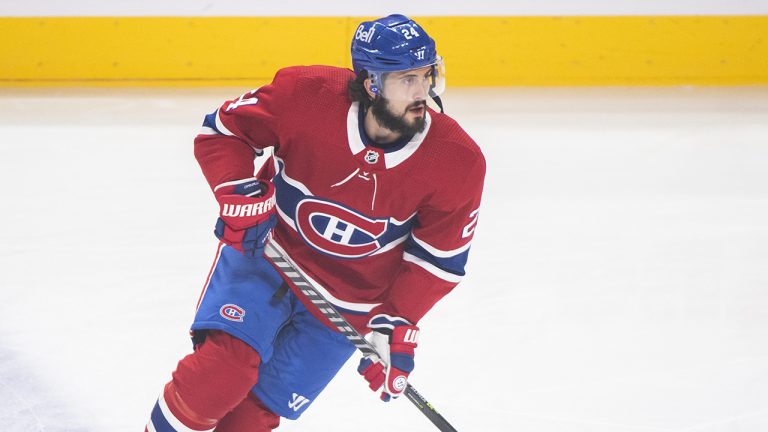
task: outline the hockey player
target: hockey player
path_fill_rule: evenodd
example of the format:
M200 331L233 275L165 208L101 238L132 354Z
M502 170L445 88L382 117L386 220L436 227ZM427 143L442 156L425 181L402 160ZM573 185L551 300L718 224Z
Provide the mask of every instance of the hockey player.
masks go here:
M454 120L427 107L427 100L441 95L445 81L443 61L425 30L403 15L393 15L361 24L354 34L351 48L354 71L326 66L292 67L278 71L272 83L227 102L205 119L202 131L195 139L195 155L221 209L214 233L221 241L191 328L195 351L180 361L154 407L146 430L159 432L180 431L257 432L275 430L281 417L296 419L311 405L355 349L327 320L262 254L266 241L288 256L361 333L368 333L381 358L363 358L358 371L384 401L400 396L414 367L419 320L461 280L477 219L486 164L479 148ZM254 176L254 157L272 146L274 157Z

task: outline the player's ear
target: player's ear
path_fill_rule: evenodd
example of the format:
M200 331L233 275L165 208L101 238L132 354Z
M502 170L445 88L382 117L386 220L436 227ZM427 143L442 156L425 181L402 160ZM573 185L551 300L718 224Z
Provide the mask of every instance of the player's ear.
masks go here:
M372 85L371 80L372 79L368 78L363 81L363 84L367 94L371 100L374 100L376 96L372 89Z

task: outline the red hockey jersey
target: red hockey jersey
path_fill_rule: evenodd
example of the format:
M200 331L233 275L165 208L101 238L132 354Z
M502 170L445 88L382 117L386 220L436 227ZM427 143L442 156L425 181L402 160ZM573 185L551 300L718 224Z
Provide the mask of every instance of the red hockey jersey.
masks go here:
M285 68L277 73L272 83L227 102L206 118L201 133L195 138L195 155L210 186L254 176L254 156L273 146L278 220L273 240L319 287L327 299L347 315L382 313L403 317L415 323L462 279L479 211L485 168L484 156L471 138L448 116L428 109L425 130L400 146L384 149L366 145L359 125L358 106L347 95L347 82L355 76L350 70L323 66Z

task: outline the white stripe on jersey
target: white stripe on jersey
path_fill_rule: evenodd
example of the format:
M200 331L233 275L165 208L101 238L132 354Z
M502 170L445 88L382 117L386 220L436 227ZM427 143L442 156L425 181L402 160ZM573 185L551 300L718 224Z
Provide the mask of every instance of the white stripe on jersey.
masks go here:
M304 195L315 196L304 184L297 180L293 179L289 177L285 174L285 168L286 164L280 157L274 156L275 161L283 164L283 168L278 174L290 185L300 190Z
M215 119L216 127L222 134L230 136L234 136L234 134L225 127L220 119L219 110L216 111Z
M281 209L279 205L276 204L275 207L277 211L278 214L281 218L285 222L292 228L296 231L298 231L298 230L295 224L295 221L291 218Z
M419 266L435 276L446 281L454 283L458 283L462 280L462 276L460 276L447 272L424 260L420 258L408 253L403 253L403 261L410 262Z
M395 217L390 217L390 221L395 224L399 226L404 224L412 219L417 213L418 212L414 212L414 213L407 217L404 221L400 221L394 218Z
M456 249L446 251L438 249L430 245L424 241L419 239L414 235L412 235L413 240L420 246L432 255L439 258L450 258L455 256L468 250L471 246L471 242L468 243Z
M198 135L220 135L215 129L205 126L203 126L199 132Z
M353 102L350 107L347 118L347 125L348 141L352 154L355 155L365 150L365 146L360 136L359 123L359 119L358 115L359 111L359 102Z
M371 256L380 254L388 251L394 248L408 239L410 233L406 233L405 235L389 243L375 252L371 254Z

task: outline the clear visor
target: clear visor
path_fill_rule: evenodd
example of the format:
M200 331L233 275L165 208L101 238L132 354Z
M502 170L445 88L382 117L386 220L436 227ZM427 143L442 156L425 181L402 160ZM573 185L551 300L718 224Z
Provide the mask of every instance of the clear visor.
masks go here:
M413 69L403 71L383 72L369 71L372 87L383 97L390 100L411 101L426 100L431 96L439 96L445 91L445 67L442 58L438 57L433 64Z

